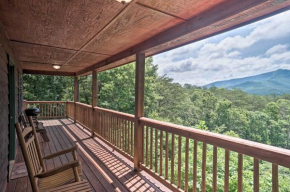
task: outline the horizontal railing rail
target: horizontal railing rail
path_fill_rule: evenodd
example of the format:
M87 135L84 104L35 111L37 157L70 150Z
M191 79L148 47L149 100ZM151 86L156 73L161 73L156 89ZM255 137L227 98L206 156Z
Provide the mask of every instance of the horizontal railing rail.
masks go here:
M38 116L38 118L44 119L45 118L62 118L67 116L67 101L23 101L23 103L24 109L32 107L35 107L40 109L40 113Z

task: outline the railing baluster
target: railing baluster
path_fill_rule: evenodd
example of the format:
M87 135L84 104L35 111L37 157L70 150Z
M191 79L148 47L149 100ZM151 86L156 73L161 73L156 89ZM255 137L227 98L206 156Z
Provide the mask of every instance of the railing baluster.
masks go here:
M114 145L117 146L117 118L115 117L113 118L114 124Z
M163 162L163 132L161 129L160 134L160 164L159 168L160 166L159 170L160 176L162 176L162 172Z
M178 185L177 185L179 189L181 186L181 166L182 162L181 161L181 137L179 134L178 139Z
M225 150L225 174L224 178L225 176L224 181L224 191L227 192L229 191L229 150Z
M254 176L253 174L254 178L254 192L259 192L259 159L254 158Z
M125 145L125 128L124 119L122 119L122 133L123 145L123 149L122 147L123 151L125 151L126 146Z
M107 133L108 141L111 142L111 135L110 130L111 132L110 121L110 116L108 113L106 117L107 129Z
M242 192L243 190L243 156L242 154L238 154L238 192Z
M52 117L55 117L55 108L53 102L52 105L52 115L53 113Z
M168 154L169 156L168 151L168 132L166 132L166 141L165 148L166 146L165 159L165 178L168 179Z
M108 134L108 129L107 116L108 116L105 112L104 115L104 138L108 141L109 141Z
M213 192L216 192L217 190L217 148L215 145L213 148Z
M189 151L189 138L186 138L185 151L185 184L184 191L188 192L186 191L188 191L188 174L189 170L188 167Z
M202 192L206 192L206 156L207 148L206 150L207 144L205 143L203 143L203 147L202 158Z
M42 115L41 113L42 117L45 117L46 116L45 112L45 108L46 106L47 105L43 104L42 109Z
M175 136L172 132L171 148L172 146L171 161L171 183L174 184L174 158L175 154L174 149L175 141L174 143L175 139Z
M145 150L146 156L146 166L148 166L148 135L149 131L148 130L148 126L146 126L146 152Z
M118 147L121 148L121 122L120 121L122 120L118 118Z
M107 120L108 128L107 126L108 130L108 139L110 142L111 143L112 142L111 133L111 129L110 116L111 115L107 114Z
M127 120L123 119L123 134L124 142L123 140L124 144L123 151L126 151L126 121Z
M274 164L272 164L272 192L278 192L279 190L279 184L278 169L278 165Z
M157 169L158 162L158 158L157 160L158 156L158 153L157 155L158 151L158 129L155 129L155 171L157 174L158 167Z
M134 149L133 151L134 143L134 138L133 140L134 132L134 125L132 120L131 122L131 154L133 157L134 153Z
M103 127L103 114L101 111L100 116L100 134L103 138L104 137L103 130L104 130Z
M150 169L152 169L153 159L153 129L154 128L150 127Z
M129 127L130 121L127 120L126 122L127 132L127 140L126 138L127 146L127 153L129 154L130 153L129 149L130 145L130 140Z
M55 106L55 110L56 110L55 116L58 117L58 104L56 102Z
M114 127L113 116L114 115L108 114L108 125L109 123L108 128L109 130L108 131L110 142L111 143L114 145L114 137L113 132L114 128L112 127Z
M63 106L64 105L60 104L60 115L62 118L63 114Z
M193 192L196 192L197 190L197 142L198 141L194 140L194 145L193 160Z

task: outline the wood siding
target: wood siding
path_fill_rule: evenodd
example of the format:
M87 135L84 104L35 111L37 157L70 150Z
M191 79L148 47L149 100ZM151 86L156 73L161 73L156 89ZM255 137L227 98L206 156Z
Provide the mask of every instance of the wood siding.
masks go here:
M19 74L22 74L22 70L17 59L15 58L10 44L3 31L3 29L0 22L0 107L1 105L0 112L0 170L0 191L4 191L7 183L8 169L8 163L9 165L8 159L9 147L8 149L9 143L9 87L8 82L9 84L8 77L8 54L10 59L11 59L15 66L15 116L16 122L18 115L22 108L22 95L21 91L19 92L18 88L18 84ZM19 105L20 102L20 107Z

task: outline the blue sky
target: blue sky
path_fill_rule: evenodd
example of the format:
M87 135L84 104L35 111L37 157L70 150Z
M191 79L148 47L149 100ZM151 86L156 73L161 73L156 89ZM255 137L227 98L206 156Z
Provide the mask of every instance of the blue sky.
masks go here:
M255 75L280 69L290 69L290 11L282 13L260 21L231 31L203 40L157 55L153 57L154 63L158 65L159 69L158 71L159 75L166 75L174 79L174 81L183 84L187 83L201 86L216 81L245 77Z

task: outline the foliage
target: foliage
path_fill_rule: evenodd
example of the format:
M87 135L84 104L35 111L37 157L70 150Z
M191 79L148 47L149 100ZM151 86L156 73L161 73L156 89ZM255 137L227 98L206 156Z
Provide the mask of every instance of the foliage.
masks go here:
M25 74L23 77L23 89L24 99L32 101L58 101L73 100L73 78L69 77L53 76L35 75Z

